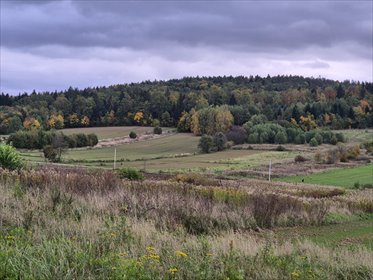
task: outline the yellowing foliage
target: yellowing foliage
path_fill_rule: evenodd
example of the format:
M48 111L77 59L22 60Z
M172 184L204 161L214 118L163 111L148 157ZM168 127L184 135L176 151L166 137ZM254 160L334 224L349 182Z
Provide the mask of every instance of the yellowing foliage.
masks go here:
M134 117L134 120L138 123L140 123L144 116L143 112L137 112Z
M24 128L28 130L36 129L40 128L41 125L39 121L36 119L32 117L28 117L28 119L27 117L23 123Z
M50 129L62 129L64 126L64 119L62 115L58 114L55 114L51 115L47 122L47 127Z
M68 120L69 118L69 122L71 126L77 126L79 123L79 119L76 113L72 113L74 114L69 115Z
M304 131L308 131L317 127L317 125L314 119L313 115L310 115L306 117L302 116L301 115L300 120L299 122L300 126Z
M81 124L84 126L89 126L90 122L90 120L87 116L83 116L83 118L81 120Z

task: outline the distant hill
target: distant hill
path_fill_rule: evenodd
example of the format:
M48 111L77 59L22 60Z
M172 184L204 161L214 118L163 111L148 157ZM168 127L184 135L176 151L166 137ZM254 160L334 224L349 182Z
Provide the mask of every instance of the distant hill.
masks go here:
M208 106L226 106L233 116L235 125L242 125L254 115L261 114L265 115L269 121L282 122L289 122L293 119L298 122L302 116L312 119L320 127L329 127L335 129L373 127L373 83L346 81L342 82L319 78L308 78L300 76L280 76L268 77L251 76L225 77L188 77L165 81L145 81L141 83L121 84L105 87L86 88L81 90L71 87L64 91L23 94L16 96L11 96L2 92L0 99L0 134L9 134L22 128L41 127L46 129L68 127L135 125L146 125L177 126L182 115L186 113L192 113Z

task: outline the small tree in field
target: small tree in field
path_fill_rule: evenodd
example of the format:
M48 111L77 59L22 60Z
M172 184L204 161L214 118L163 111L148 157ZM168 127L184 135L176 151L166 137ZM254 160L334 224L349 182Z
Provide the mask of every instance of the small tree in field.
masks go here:
M318 140L317 142L316 138L312 138L309 143L311 147L312 145L314 147L319 145Z
M130 138L133 139L137 138L137 136L136 132L132 131L131 131L129 135Z
M58 153L57 149L55 149L52 145L48 145L43 148L43 153L46 160L53 162L57 162L58 160Z
M162 128L158 126L154 128L153 131L154 134L158 134L158 135L162 134Z
M0 167L3 168L13 170L22 168L24 164L23 160L15 148L10 145L4 144L0 144Z
M218 151L222 151L222 150L226 149L227 144L227 140L225 135L221 132L219 132L214 135L213 140L214 147L213 148Z
M214 142L212 137L208 135L203 135L200 139L199 144L198 146L201 152L206 153L210 153L212 150L214 146Z

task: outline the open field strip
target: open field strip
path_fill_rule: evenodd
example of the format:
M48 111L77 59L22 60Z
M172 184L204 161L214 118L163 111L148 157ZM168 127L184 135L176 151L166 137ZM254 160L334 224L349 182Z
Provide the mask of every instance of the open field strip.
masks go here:
M335 186L339 186L347 188L353 188L355 183L359 183L361 185L369 184L373 185L373 164L366 165L352 168L346 168L320 173L310 175L300 176L294 176L279 178L275 180L280 181L296 183L300 183L304 178L304 182L309 184L328 185Z
M356 143L358 142L359 143L367 141L372 141L373 137L373 129L350 129L348 130L333 130L333 132L339 133L343 133L345 136L347 141L349 142Z
M236 169L246 169L269 163L269 159L274 163L293 158L298 152L289 152L246 150L228 150L216 153L204 154L198 154L198 144L199 138L190 134L185 134L179 133L157 139L142 141L129 144L125 144L114 147L108 147L97 149L91 149L69 150L63 157L64 161L71 164L96 167L113 168L114 149L116 148L117 152L117 167L134 167L151 171L202 171L207 169L216 171L220 171ZM29 151L22 152L22 156L28 161L35 162L44 162L43 156L40 151Z
M153 133L153 127L130 126L123 126L121 127L97 127L75 128L69 128L61 130L60 131L67 135L69 135L79 133L83 133L88 134L92 133L96 134L99 140L115 138L120 137L127 137L132 130L138 134ZM173 128L163 128L164 132L173 130Z

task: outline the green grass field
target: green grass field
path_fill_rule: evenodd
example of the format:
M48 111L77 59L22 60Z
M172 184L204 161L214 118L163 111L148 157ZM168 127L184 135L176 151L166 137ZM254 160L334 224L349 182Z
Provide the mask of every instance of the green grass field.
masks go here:
M307 239L319 244L335 247L340 246L348 246L363 245L373 251L373 216L369 216L368 218L338 224L334 224L319 226L306 226L280 229L276 230L276 235L279 240Z
M351 168L338 169L336 170L320 173L310 175L294 176L280 178L275 180L280 181L298 183L302 182L303 178L305 183L312 184L326 185L339 186L347 188L352 188L357 181L360 185L369 184L373 184L373 164L369 164L367 165Z
M373 129L351 129L347 130L338 130L332 131L338 133L342 133L345 135L347 142L354 143L360 143L368 141L373 139Z
M127 144L123 144L118 146L95 149L68 150L63 156L64 161L74 164L96 167L113 168L114 149L116 148L117 152L117 167L133 167L142 169L144 168L148 171L202 171L206 169L210 170L219 171L235 169L243 169L256 166L267 163L270 159L275 162L294 157L295 153L291 152L264 151L246 150L228 150L216 153L202 154L198 154L198 144L199 138L190 134L179 133L166 136L161 138ZM22 156L29 162L44 162L43 154L39 151L22 152Z
M62 132L67 135L70 135L76 133L83 133L87 134L94 133L98 136L99 140L112 138L128 136L131 131L135 131L137 134L152 133L153 131L153 127L128 126L123 126L125 127L98 127L76 128L71 128L60 130ZM172 128L163 128L163 131L172 130L174 129Z

